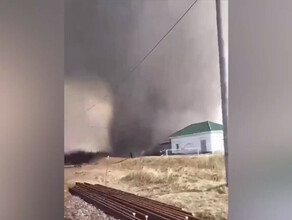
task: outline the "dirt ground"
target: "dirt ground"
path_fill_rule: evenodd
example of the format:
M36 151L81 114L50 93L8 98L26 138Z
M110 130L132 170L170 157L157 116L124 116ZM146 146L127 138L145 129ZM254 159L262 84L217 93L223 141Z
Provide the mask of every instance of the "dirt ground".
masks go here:
M225 185L225 178L224 159L222 155L216 155L206 156L181 156L145 157L130 159L116 158L102 159L92 164L86 165L76 168L65 168L65 186L64 191L65 195L65 213L66 211L66 204L70 195L68 191L68 187L72 186L77 182L88 182L93 184L97 183L139 195L177 206L195 214L198 217L207 220L227 220L228 206L228 191Z

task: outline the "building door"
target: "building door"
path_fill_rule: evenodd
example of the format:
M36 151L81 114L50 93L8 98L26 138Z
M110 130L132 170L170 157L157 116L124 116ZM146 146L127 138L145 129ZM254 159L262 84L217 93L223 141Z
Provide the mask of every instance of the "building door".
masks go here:
M201 152L207 152L206 141L207 140L201 140Z

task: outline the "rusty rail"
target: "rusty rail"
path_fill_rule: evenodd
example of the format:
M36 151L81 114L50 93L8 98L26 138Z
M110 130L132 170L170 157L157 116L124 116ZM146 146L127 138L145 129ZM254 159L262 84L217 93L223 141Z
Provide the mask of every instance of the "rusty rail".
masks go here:
M75 186L71 188L69 188L69 192L73 195L79 196L81 198L85 201L95 206L103 211L107 214L116 218L123 220L187 220L200 220L192 215L192 214L181 209L177 207L169 205L163 203L139 196L104 186L98 184L94 185L87 183L83 183L77 182Z

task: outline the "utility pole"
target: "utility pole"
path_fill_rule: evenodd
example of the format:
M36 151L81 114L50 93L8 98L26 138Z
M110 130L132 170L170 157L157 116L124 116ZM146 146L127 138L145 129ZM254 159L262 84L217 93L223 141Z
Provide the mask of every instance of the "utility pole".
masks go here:
M227 137L228 131L228 96L227 77L226 64L225 53L224 42L223 38L222 27L221 4L222 0L216 0L216 14L217 26L218 44L219 60L220 76L221 92L222 114L223 125L224 137L224 152L225 150L224 156L225 162L226 182L227 187L228 185L228 141Z

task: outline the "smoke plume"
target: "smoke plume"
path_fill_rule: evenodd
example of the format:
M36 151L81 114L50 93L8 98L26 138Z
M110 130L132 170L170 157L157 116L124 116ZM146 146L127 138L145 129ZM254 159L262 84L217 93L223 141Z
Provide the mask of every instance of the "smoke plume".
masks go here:
M181 128L190 124L206 120L221 122L220 80L218 58L215 5L215 1L199 1L144 62L134 72L130 71L161 38L188 8L193 1L187 0L157 0L153 1L131 0L116 1L112 0L65 0L65 118L65 149L72 149L76 146L93 150L111 150L117 155L127 155L131 152L136 154L164 140L168 135ZM94 133L90 125L95 124Z

